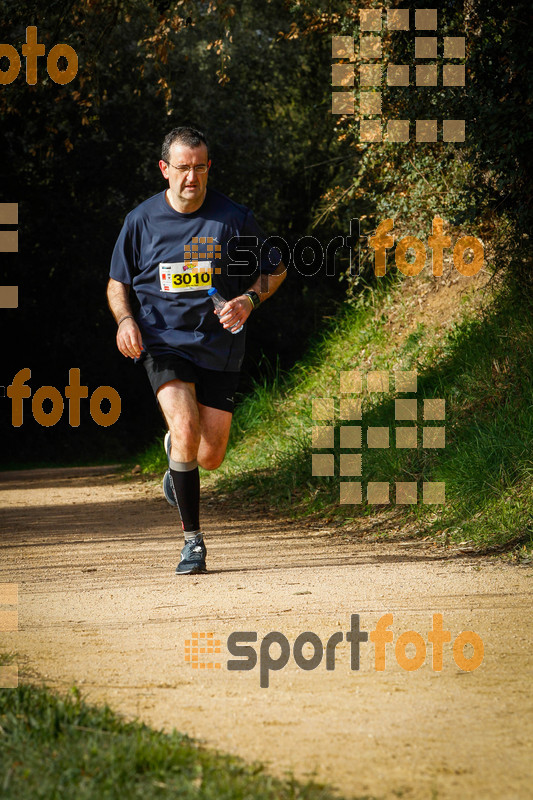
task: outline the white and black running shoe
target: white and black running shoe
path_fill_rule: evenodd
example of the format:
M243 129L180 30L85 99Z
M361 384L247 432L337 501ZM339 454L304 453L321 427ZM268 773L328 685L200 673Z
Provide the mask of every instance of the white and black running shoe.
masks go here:
M180 562L176 568L176 574L195 574L207 572L205 560L207 550L201 533L198 533L194 538L186 542L181 552L181 558Z

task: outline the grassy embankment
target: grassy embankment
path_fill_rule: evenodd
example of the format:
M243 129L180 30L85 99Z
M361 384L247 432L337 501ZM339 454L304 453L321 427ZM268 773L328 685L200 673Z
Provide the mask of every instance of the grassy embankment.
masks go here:
M434 278L428 274L408 291L400 279L365 294L357 305L347 306L311 346L306 358L285 375L270 375L245 398L236 411L227 457L221 469L206 481L217 493L238 495L239 501L264 509L276 509L300 516L314 514L347 526L360 524L368 514L382 520L380 536L401 530L483 550L502 549L526 554L533 545L533 322L532 310L516 290L486 288L482 303L465 293L463 312L458 314L458 294L448 297L448 308L432 319L423 315L419 297L437 289ZM388 371L391 376L390 394L363 393L363 444L362 451L363 503L359 506L339 504L339 373L352 369ZM312 477L311 470L312 397L335 397L335 477ZM395 421L393 371L417 369L418 393L401 396L418 398L418 449L396 448L393 427L415 423ZM427 422L428 426L445 426L445 449L422 449L423 398L445 398L446 420ZM389 481L391 505L366 505L365 496L366 481ZM395 505L395 481L417 481L419 504ZM422 504L422 481L445 482L446 498L444 505ZM387 449L367 449L365 426L389 427L391 446ZM141 462L144 471L163 471L166 467L159 442L145 454ZM441 315L456 313L456 321L449 326Z
M461 319L448 327L441 318L415 313L419 295L394 282L369 294L355 307L347 307L311 347L305 360L284 376L272 376L242 401L236 414L228 456L221 472L210 477L212 488L222 494L235 493L244 503L305 515L313 513L351 527L371 516L380 536L399 530L454 541L467 541L481 549L502 548L525 554L531 549L533 534L533 319L530 308L513 291L490 295L484 309L469 300ZM82 798L163 797L206 798L301 798L328 800L334 796L323 787L273 779L259 767L205 749L176 731L166 735L138 723L124 723L108 709L85 706L76 689L62 698L38 688L22 685L17 689L0 690L0 794L7 798ZM397 481L445 481L447 498L444 506L339 505L339 438L335 440L336 477L311 477L312 397L333 397L339 409L339 372L351 370L418 370L419 429L422 425L421 399L445 398L446 412L445 426L446 448L432 450L418 449L367 449L363 436L363 480ZM394 394L363 394L363 425L394 427ZM144 458L145 470L164 469L159 442ZM425 278L426 290L433 279Z
M107 707L95 708L85 704L75 688L63 698L36 687L22 685L15 689L0 689L0 797L21 800L65 798L80 800L118 800L138 798L179 798L201 800L244 800L249 798L263 800L333 800L333 793L317 784L302 784L292 780L278 780L265 773L259 764L247 765L238 759L205 749L187 737L176 732L165 734L137 722L125 723Z

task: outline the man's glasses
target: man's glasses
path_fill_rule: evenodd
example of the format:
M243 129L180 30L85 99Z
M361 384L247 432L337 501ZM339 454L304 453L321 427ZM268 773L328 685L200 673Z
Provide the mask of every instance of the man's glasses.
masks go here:
M170 166L177 170L181 175L186 175L192 170L199 174L204 174L208 171L208 166L204 164L190 166L188 165L173 165L169 162L165 162Z

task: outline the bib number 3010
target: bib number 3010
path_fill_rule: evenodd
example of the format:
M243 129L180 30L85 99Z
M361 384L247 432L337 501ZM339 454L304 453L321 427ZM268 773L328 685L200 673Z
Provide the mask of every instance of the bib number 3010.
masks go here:
M190 291L196 291L210 288L212 284L212 265L210 261L201 261L197 262L188 262L160 263L159 267L161 292L176 293Z
M211 277L210 273L204 272L194 272L190 271L182 275L178 273L172 275L172 284L174 288L191 286L204 288L211 285Z

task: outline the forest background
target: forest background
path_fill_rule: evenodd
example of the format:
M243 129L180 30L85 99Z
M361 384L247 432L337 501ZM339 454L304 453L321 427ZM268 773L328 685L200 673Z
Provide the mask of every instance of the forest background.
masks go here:
M385 217L394 217L402 230L427 240L433 216L438 212L449 224L491 243L494 265L524 304L531 302L532 272L530 267L532 115L528 70L533 15L529 3L482 0L439 2L439 35L466 36L466 87L383 88L384 117L466 119L465 143L360 143L357 117L331 114L332 36L359 36L359 6L347 0L159 2L147 0L4 0L0 9L0 40L22 52L28 26L35 25L47 52L57 43L67 43L79 54L79 73L64 86L50 80L41 57L36 85L27 84L23 66L17 80L0 87L0 201L19 203L19 253L1 253L1 285L19 285L19 307L1 310L3 351L0 383L7 387L18 370L30 367L32 392L46 384L64 391L70 368L78 368L90 394L100 385L114 386L122 398L121 418L111 427L98 426L89 415L89 402L82 402L81 425L69 426L67 409L56 426L46 428L35 421L26 400L23 426L13 427L9 399L0 397L3 467L97 462L130 458L160 434L163 426L142 370L123 358L115 348L115 325L105 303L105 291L111 252L126 212L164 187L157 163L163 134L176 125L192 124L207 132L212 154L211 185L252 208L267 234L283 236L290 245L310 234L325 245L337 235L348 236L354 217L370 232ZM302 358L310 340L356 302L363 288L377 284L369 252L364 250L360 275L350 274L348 249L338 251L335 276L323 269L310 276L291 269L282 291L250 320L241 392L246 393L254 382L287 370ZM413 24L408 32L382 34L391 63L413 63ZM417 9L438 4L393 2L386 7Z

